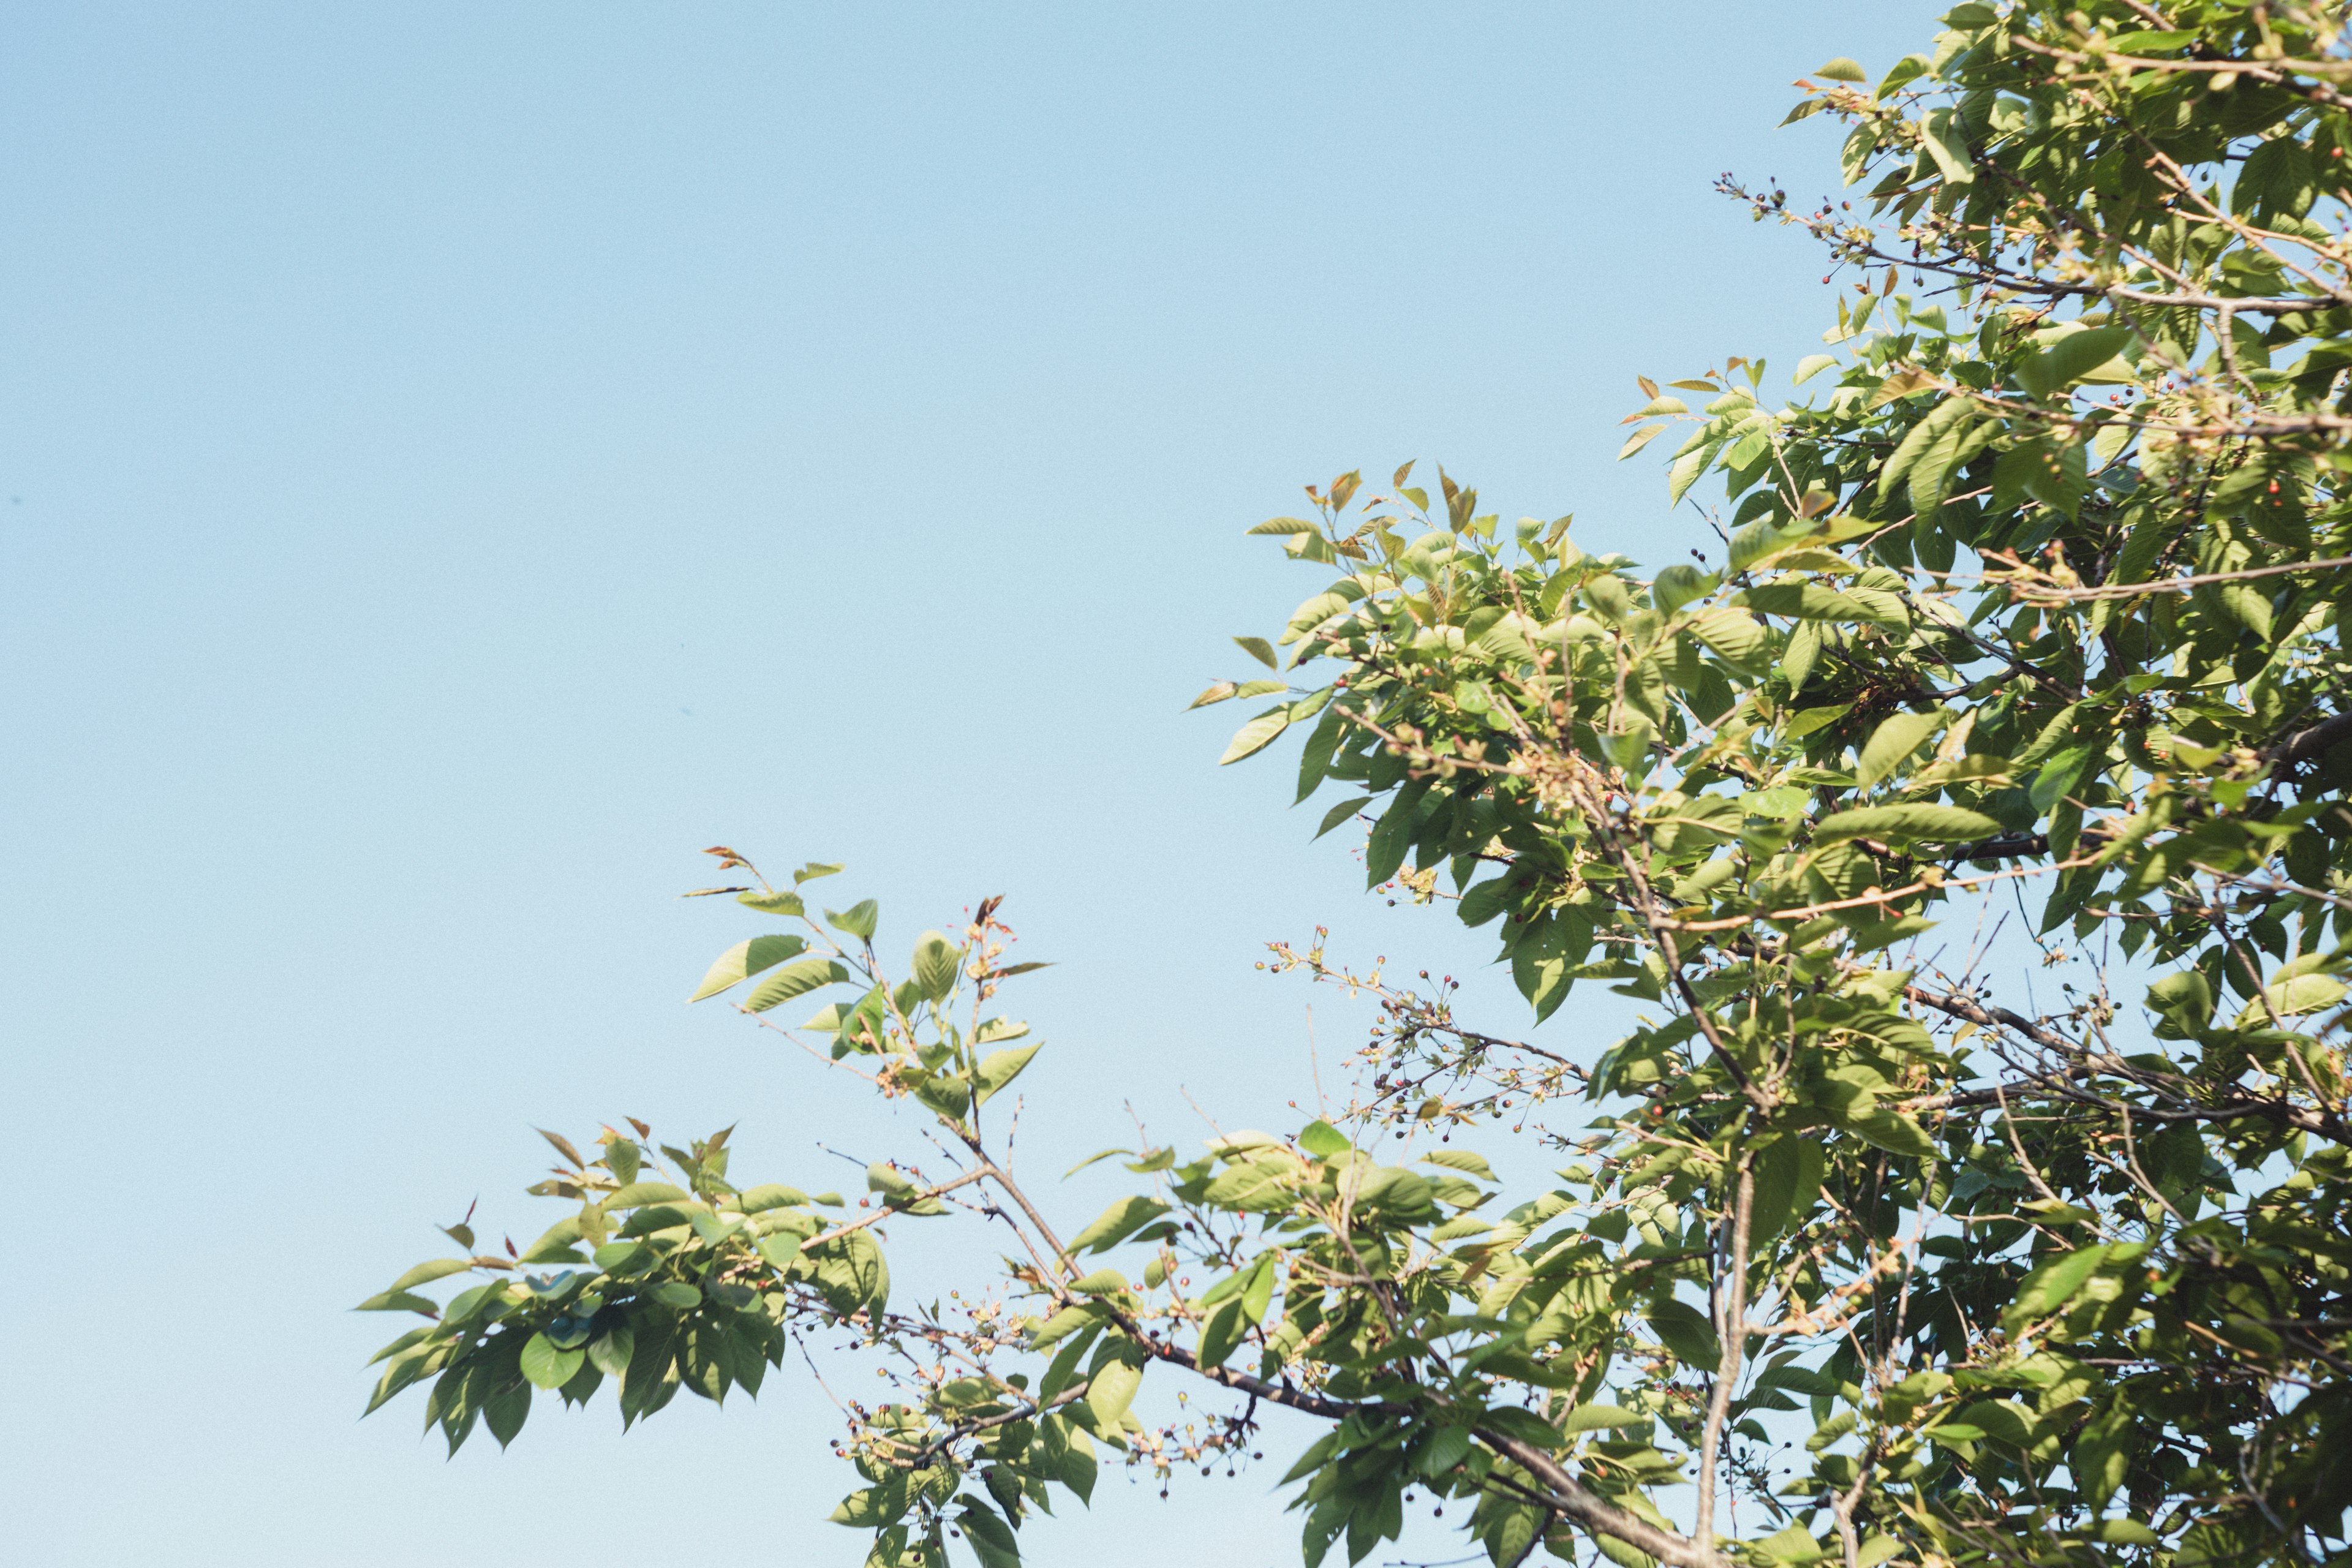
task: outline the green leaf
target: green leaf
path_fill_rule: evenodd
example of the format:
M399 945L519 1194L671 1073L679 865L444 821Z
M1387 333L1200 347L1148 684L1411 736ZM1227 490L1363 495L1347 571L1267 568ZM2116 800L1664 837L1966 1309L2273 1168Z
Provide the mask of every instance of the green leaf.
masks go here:
M735 945L712 964L698 988L688 998L690 1004L723 992L741 981L803 951L807 943L799 936L785 934L756 937Z
M635 1334L627 1325L617 1325L590 1342L585 1352L588 1362L607 1375L617 1379L625 1375L634 1352Z
M1801 384L1824 370L1833 367L1837 363L1836 356L1829 354L1813 354L1801 360L1792 376L1792 384Z
M905 1478L894 1477L887 1483L850 1493L828 1517L829 1521L863 1529L879 1529L892 1524L903 1515L912 1500Z
M1792 1220L1809 1214L1818 1199L1824 1165L1824 1149L1820 1142L1785 1133L1757 1154L1754 1163L1754 1186L1751 1203L1751 1235L1759 1243L1778 1234Z
M514 1382L491 1394L484 1402L482 1413L485 1422L503 1449L510 1444L527 1420L532 1389L527 1382Z
M1883 379L1870 400L1870 407L1874 410L1918 393L1937 389L1937 379L1926 372L1914 367L1898 370Z
M1815 844L1823 845L1856 837L1895 840L1966 843L1999 836L2002 826L1997 820L1977 812L1949 805L1923 804L1864 807L1838 813L1816 825L1813 835Z
M2063 1309L2108 1258L2114 1249L2104 1243L2058 1256L2032 1270L2020 1285L2009 1306L2002 1312L2002 1322L2012 1330Z
M1849 1118L1849 1125L1868 1142L1906 1158L1925 1160L1933 1157L1937 1148L1916 1119L1884 1108Z
M858 901L845 911L825 911L826 921L836 929L863 941L869 941L875 933L878 921L878 904L871 899Z
M1798 740L1843 718L1853 709L1850 701L1799 710L1791 715L1783 728L1783 738L1791 741ZM1793 636L1790 641L1793 648L1796 639Z
M659 1182L638 1182L624 1186L604 1198L602 1207L609 1213L656 1204L690 1202L688 1194L674 1184Z
M2029 1439L2032 1424L2030 1415L2013 1402L2002 1400L1979 1400L1965 1405L1939 1426L1947 1430L1963 1426L2011 1445L2021 1445Z
M1132 1194L1114 1202L1097 1219L1079 1232L1067 1246L1072 1255L1089 1249L1097 1254L1108 1250L1171 1210L1167 1203Z
M2270 221L2281 215L2298 219L2309 211L2319 193L2311 150L2292 134L2263 142L2246 158L2232 193L2232 205L2239 212L2253 211L2263 221Z
M1973 158L1952 109L1938 108L1929 110L1920 121L1924 146L1948 184L1963 184L1974 182Z
M1716 574L1704 573L1692 566L1678 563L1660 570L1652 584L1653 605L1662 614L1670 614L1714 589L1721 580Z
M1043 1041L1025 1046L992 1052L980 1062L974 1081L977 1102L984 1104L988 1099L1012 1082L1042 1047Z
M1883 1534L1874 1533L1863 1541L1855 1561L1855 1568L1873 1568L1900 1554L1903 1550L1902 1543L1895 1538Z
M1948 538L1936 529L1940 509L1949 490L1951 477L2000 433L2000 421L1971 416L1958 419L1941 431L1918 457L1908 474L1908 495L1915 512L1914 537L1936 548L1939 541L1948 545ZM1948 569L1948 559L1938 569Z
M2267 641L2274 637L2273 607L2269 599L2255 587L2242 583L2228 583L2215 586L2211 591L2215 598L2231 616L2258 638Z
M415 1311L427 1317L437 1317L441 1311L440 1306L429 1299L410 1292L387 1291L367 1299L352 1310L360 1311L395 1310Z
M1855 1412L1850 1408L1840 1412L1826 1422L1818 1426L1805 1440L1806 1449L1816 1454L1822 1452L1856 1428L1858 1423Z
M1632 434L1622 445L1616 455L1616 460L1622 461L1639 452L1657 437L1664 433L1670 426L1661 424L1642 427Z
M1691 620L1689 633L1719 656L1735 666L1752 670L1770 646L1770 632L1748 612L1718 605L1701 612Z
M2046 397L2095 374L2101 380L2129 379L2129 366L2110 363L2133 341L2134 333L2127 326L2080 330L2058 338L2049 348L2020 364L2016 372L2021 384L2035 397Z
M1496 1568L1516 1568L1530 1553L1538 1537L1554 1517L1543 1509L1517 1500L1488 1507L1489 1522L1485 1538L1488 1554ZM1359 1532L1356 1521L1350 1521L1351 1550Z
M1868 79L1864 70L1858 63L1847 58L1838 56L1815 69L1811 74L1828 79L1857 84L1866 82Z
M2036 500L2070 519L2078 517L2088 487L2086 443L2076 441L2061 447L2045 437L2018 445L2003 455L1996 466L1996 487L2014 483Z
M951 1121L961 1121L971 1107L971 1089L969 1082L959 1075L942 1074L926 1078L916 1086L914 1092L919 1101Z
M1279 664L1272 647L1265 639L1255 637L1236 637L1232 640L1245 652L1270 668L1279 669Z
M1357 815L1379 797L1367 795L1339 803L1329 809L1322 820L1314 837L1318 838L1327 834L1333 828Z
M1891 496L1920 458L1944 437L1969 421L1973 406L1964 398L1952 397L1936 405L1907 430L1889 458L1878 468L1876 490L1881 497Z
M2158 1029L2158 1037L2177 1038L2196 1034L2210 1024L2216 1004L2214 990L2207 976L2192 969L2163 976L2148 987L2147 1004L2169 1027Z
M1900 622L1900 612L1891 616L1879 607L1816 582L1769 584L1747 589L1740 596L1741 604L1761 613L1810 620L1862 623Z
M804 914L804 904L795 893L747 891L738 895L738 902L755 910L784 916L796 917Z
M1756 1548L1778 1562L1799 1563L1816 1561L1824 1554L1822 1546L1801 1522L1795 1522L1754 1543Z
M1464 893L1457 907L1457 916L1465 925L1475 928L1495 919L1517 903L1526 891L1519 878L1506 874L1474 885Z
M824 986L849 980L849 972L836 961L827 958L810 958L790 964L763 979L740 1004L747 1012L764 1012L782 1003Z
M1952 719L1948 712L1939 710L1928 712L1897 711L1880 721L1859 752L1855 773L1855 788L1866 791L1895 771L1916 748L1943 729Z
M1254 1324L1263 1324L1269 1308L1276 1279L1276 1258L1270 1251L1261 1255L1244 1279L1238 1298L1244 1314Z
M1103 1319L1102 1309L1082 1304L1065 1307L1034 1331L1029 1342L1031 1349L1038 1349L1055 1342L1078 1331L1101 1322Z
M1085 1431L1062 1417L1049 1417L1040 1423L1039 1433L1045 1461L1054 1477L1086 1503L1089 1504L1097 1472L1091 1442Z
M1093 1373L1085 1401L1101 1430L1116 1430L1118 1421L1130 1405L1142 1380L1142 1368L1122 1356L1107 1361Z
M366 1364L372 1365L386 1360L422 1343L438 1332L437 1325L430 1323L407 1331L378 1351Z
M520 1261L525 1263L578 1262L581 1256L574 1247L582 1237L580 1217L575 1215L556 1222L520 1254Z
M1238 689L1234 681L1221 679L1205 688L1188 706L1188 710L1216 703L1234 697Z
M1364 590L1352 581L1343 581L1329 590L1302 604L1293 615L1277 644L1286 646L1309 635L1333 618L1341 615L1364 597Z
M415 1286L470 1269L474 1266L469 1258L438 1258L421 1263L404 1273L388 1289L388 1294L411 1290Z
M1220 766L1244 759L1264 749L1280 736L1291 722L1289 705L1285 704L1268 710L1255 717L1238 731L1219 760Z
M935 1002L943 1000L953 989L961 964L961 952L940 931L926 931L916 945L911 966L915 981L924 996Z
M559 1350L543 1332L532 1334L521 1351L520 1366L523 1376L539 1388L551 1390L560 1387L576 1373L585 1357L584 1349Z
M1433 1478L1443 1476L1467 1457L1473 1446L1473 1436L1468 1429L1459 1426L1444 1426L1433 1432L1414 1457L1414 1468L1423 1477Z
M1348 725L1343 714L1335 708L1324 711L1302 748L1297 790L1294 804L1305 801L1319 788L1348 731Z
M1066 1172L1064 1179L1103 1160L1118 1155L1133 1156L1137 1151L1123 1147L1118 1147L1102 1150L1079 1162Z
M1572 1436L1589 1431L1620 1428L1644 1425L1650 1418L1635 1412L1609 1404L1580 1404L1568 1410L1560 1424L1560 1428L1565 1435Z
M2267 988L2264 994L2273 1013L2281 1018L2328 1008L2347 994L2346 982L2333 975L2312 973L2296 976L2278 986Z
M1445 1147L1423 1157L1423 1163L1465 1172L1489 1181L1497 1180L1486 1160L1476 1152Z
M593 1249L592 1258L598 1268L617 1278L625 1278L640 1272L657 1259L657 1255L643 1243L632 1240L623 1240L600 1245Z
M831 1246L838 1250L835 1263L835 1277L845 1288L852 1300L877 1311L887 1305L890 1285L887 1264L879 1245L868 1231L858 1229L840 1237Z
M1348 1138L1327 1121L1318 1120L1309 1123L1298 1135L1297 1142L1303 1151L1317 1158L1333 1158L1345 1152L1352 1146Z
M1656 1303L1645 1320L1661 1342L1685 1364L1710 1374L1717 1371L1723 1356L1720 1343L1709 1321L1687 1303L1671 1298Z
M976 1500L967 1499L958 1517L967 1540L983 1568L1018 1568L1020 1558L1016 1540L1005 1522Z
M1247 1325L1244 1316L1242 1302L1237 1299L1228 1299L1212 1311L1202 1328L1196 1354L1199 1364L1204 1368L1215 1368L1223 1365L1239 1343Z
M1884 75L1874 95L1882 100L1917 78L1929 73L1934 68L1927 56L1913 53L1904 57Z
M1419 823L1418 810L1429 791L1429 781L1425 779L1408 784L1393 797L1369 836L1365 859L1368 887L1377 887L1397 875L1411 849Z
M2283 1019L2327 1008L2343 999L2348 990L2343 979L2318 970L2325 960L2319 955L2306 955L2287 964L2264 984L2259 998L2248 1004L2236 1021L2239 1028L2257 1026L2273 1017Z

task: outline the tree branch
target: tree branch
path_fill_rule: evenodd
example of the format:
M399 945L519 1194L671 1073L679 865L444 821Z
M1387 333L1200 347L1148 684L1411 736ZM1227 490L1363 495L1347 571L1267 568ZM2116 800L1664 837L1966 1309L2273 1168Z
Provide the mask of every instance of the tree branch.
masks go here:
M2267 760L2293 763L2317 757L2347 739L2352 739L2352 711L2335 715L2318 723L2289 734L2261 753Z
M1599 1533L1609 1535L1654 1557L1670 1568L1732 1568L1731 1561L1707 1545L1648 1523L1593 1493L1548 1453L1488 1427L1474 1427L1476 1437L1538 1477L1550 1490L1549 1503L1562 1515Z
M1696 1535L1700 1543L1712 1542L1721 1438L1739 1373L1747 1331L1746 1290L1754 1179L1751 1154L1743 1154L1738 1163L1730 1224L1731 1266L1717 1323L1722 1352L1701 1436Z
M2059 1071L2032 1076L2021 1084L2005 1083L1903 1101L1906 1111L1972 1110L2004 1105L2008 1096L2033 1090L2058 1095L2073 1102L2121 1110L2116 1100L2084 1091L2078 1085L2101 1076L2122 1079L2162 1098L2163 1104L2135 1106L2135 1113L2159 1121L2220 1121L2252 1117L2352 1147L2352 1130L2333 1109L2299 1105L2288 1100L2240 1095L2207 1102L2189 1097L2194 1084L2180 1076L2153 1073L2113 1053L2094 1052L2009 1009L1983 1005L1969 998L1906 985L1903 995L1915 1003L1982 1027L2009 1029L2071 1064Z

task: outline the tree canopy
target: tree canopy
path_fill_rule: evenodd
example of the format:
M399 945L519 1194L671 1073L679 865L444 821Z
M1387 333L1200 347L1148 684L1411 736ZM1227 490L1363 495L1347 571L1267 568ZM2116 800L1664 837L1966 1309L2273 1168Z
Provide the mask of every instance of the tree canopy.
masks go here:
M1116 1461L1167 1473L1251 1458L1264 1405L1322 1424L1288 1468L1308 1563L1365 1557L1425 1500L1507 1568L1538 1551L1629 1568L1880 1563L2313 1563L2343 1559L2352 1482L2352 1148L2342 1030L2352 956L2352 670L2341 629L2352 578L2352 253L2345 7L2242 0L1958 5L1927 47L1877 77L1842 58L1812 72L1791 115L1843 121L1844 196L1810 205L1727 178L1730 195L1826 247L1841 303L1784 403L1758 359L1643 386L1626 456L1677 434L1666 485L1704 548L1654 570L1580 549L1568 519L1504 523L1453 478L1310 488L1311 513L1255 528L1326 582L1273 637L1236 639L1265 671L1210 687L1195 705L1260 700L1223 759L1261 757L1298 731L1297 797L1337 791L1322 831L1364 823L1368 879L1489 932L1538 1024L1581 984L1637 998L1643 1022L1597 1056L1458 1016L1451 992L1353 972L1319 944L1276 948L1272 966L1378 997L1382 1016L1347 1114L1202 1147L1118 1150L1134 1190L1097 1216L1050 1216L1004 1156L1005 1090L1052 1060L996 1009L1019 974L993 901L952 931L882 942L876 902L812 908L824 864L772 881L720 850L755 928L702 982L761 1021L803 996L823 1007L795 1033L951 1151L872 1165L867 1208L778 1184L731 1185L725 1136L669 1147L635 1124L582 1147L553 1134L560 1218L518 1258L488 1254L469 1230L363 1306L425 1318L385 1349L371 1410L414 1386L453 1447L481 1424L506 1443L541 1394L584 1405L610 1380L625 1424L691 1393L755 1392L795 1336L852 1337L893 1359L889 1398L855 1405L840 1450L860 1482L835 1517L873 1532L871 1564L1014 1563L1039 1515ZM988 1227L1009 1261L947 1313L893 1302L879 1223L927 1215ZM1470 1142L1528 1139L1566 1164L1541 1190L1507 1191ZM1180 1380L1201 1402L1182 1415L1139 1392Z

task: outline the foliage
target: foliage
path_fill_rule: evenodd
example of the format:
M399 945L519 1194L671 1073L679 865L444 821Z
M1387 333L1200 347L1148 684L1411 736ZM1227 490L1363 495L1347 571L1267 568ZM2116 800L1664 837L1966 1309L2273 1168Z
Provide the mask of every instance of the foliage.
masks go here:
M1448 985L1411 989L1283 945L1272 966L1374 994L1384 1011L1351 1112L1297 1131L1115 1152L1147 1184L1064 1240L1005 1164L990 1105L1038 1049L991 1008L1013 965L992 905L886 973L871 901L812 920L795 889L720 889L808 933L756 936L719 959L699 994L740 990L748 1012L843 985L807 1027L826 1058L929 1113L952 1159L870 1169L871 1209L835 1220L796 1189L729 1186L724 1135L677 1151L611 1131L543 1187L575 1208L518 1259L467 1256L419 1266L371 1303L430 1320L386 1349L375 1405L430 1377L427 1419L511 1438L538 1388L582 1402L609 1375L631 1421L675 1393L753 1389L793 1338L841 1331L903 1360L893 1402L852 1406L847 1454L866 1483L835 1517L876 1531L873 1563L942 1562L950 1531L992 1568L1058 1489L1087 1496L1105 1453L1158 1469L1241 1462L1267 1403L1327 1423L1291 1469L1309 1564L1398 1536L1407 1499L1424 1491L1504 1566L1542 1548L1623 1564L2315 1561L2346 1552L2350 1150L2341 1024L2352 960L2352 679L2339 627L2352 554L2347 78L2341 10L2219 0L1958 5L1932 45L1877 80L1843 59L1816 71L1793 115L1843 121L1847 202L1727 185L1760 217L1807 229L1851 283L1798 405L1769 406L1761 362L1644 388L1628 452L1676 427L1673 500L1720 476L1727 506L1708 551L1648 575L1575 545L1567 520L1505 527L1449 478L1435 506L1402 469L1381 496L1348 474L1258 531L1336 575L1274 638L1236 639L1269 673L1211 687L1196 704L1271 696L1225 752L1238 762L1302 730L1298 797L1339 786L1323 829L1364 819L1368 881L1489 930L1538 1022L1594 983L1645 1004L1644 1024L1591 1061L1459 1022ZM880 1222L957 1211L1017 1237L1003 1287L948 1316L890 1308ZM1571 1159L1550 1190L1508 1194L1454 1133L1502 1126ZM1152 1426L1135 1404L1146 1376L1223 1386L1221 1415ZM1990 933L2013 918L2037 947L2043 1007ZM421 1285L480 1269L492 1275L436 1308Z

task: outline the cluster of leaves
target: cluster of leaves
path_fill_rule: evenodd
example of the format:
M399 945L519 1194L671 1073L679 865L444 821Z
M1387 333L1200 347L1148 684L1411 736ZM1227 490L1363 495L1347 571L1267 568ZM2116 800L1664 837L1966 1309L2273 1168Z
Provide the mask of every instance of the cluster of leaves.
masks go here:
M1806 229L1852 283L1792 404L1770 405L1761 361L1643 387L1626 456L1679 428L1667 483L1677 505L1723 481L1706 548L1651 574L1579 547L1568 519L1506 525L1442 471L1435 504L1405 466L1378 495L1349 473L1257 530L1331 578L1274 637L1235 639L1265 673L1213 684L1194 705L1264 698L1224 756L1255 757L1300 731L1297 799L1340 788L1321 831L1362 823L1368 881L1486 929L1539 1024L1581 983L1633 999L1642 1024L1602 1053L1478 1031L1456 1018L1450 980L1418 990L1278 945L1272 963L1379 1000L1354 1104L1297 1132L1116 1152L1147 1184L1064 1240L1012 1173L987 1105L1036 1051L986 1005L1013 966L991 902L954 938L927 933L896 983L875 958L872 903L810 921L795 891L724 889L812 933L756 936L721 958L698 995L746 984L745 1011L846 985L806 1026L814 1055L927 1111L941 1166L876 1164L867 1215L824 1226L797 1190L726 1186L723 1137L668 1155L678 1180L649 1191L641 1143L614 1131L550 1189L581 1207L522 1257L425 1264L373 1301L434 1319L390 1348L378 1401L433 1375L428 1415L461 1438L478 1411L509 1437L535 1385L583 1400L611 1374L633 1419L680 1383L715 1397L820 1332L893 1357L896 1399L845 1405L862 1489L835 1517L875 1531L874 1564L942 1563L954 1539L1000 1568L1034 1510L1090 1489L1102 1449L1161 1476L1254 1459L1260 1407L1281 1405L1328 1424L1291 1468L1309 1563L1396 1539L1423 1493L1508 1568L1538 1549L1622 1564L2319 1562L2349 1551L2352 1144L2342 1026L2352 961L2352 678L2341 626L2352 570L2352 253L2344 8L2226 0L1958 5L1932 45L1877 80L1846 59L1815 72L1792 118L1843 121L1847 199L1793 208L1781 189L1727 186L1761 217ZM1011 1242L1003 1279L952 1312L890 1313L878 1222L961 1210ZM1454 1137L1503 1121L1570 1161L1548 1191L1510 1195ZM1223 1403L1153 1425L1137 1403L1153 1368ZM499 1275L436 1308L417 1286L469 1268Z
M542 1134L566 1162L530 1192L578 1205L526 1248L479 1254L468 1222L443 1228L467 1253L417 1264L359 1310L416 1311L434 1321L386 1345L374 1359L385 1364L370 1412L414 1384L433 1379L427 1415L456 1449L483 1419L503 1446L524 1424L534 1388L583 1405L608 1376L616 1380L625 1425L663 1407L681 1385L718 1402L735 1385L756 1394L767 1367L782 1363L791 1324L846 1329L868 1338L906 1324L888 1316L889 1272L876 1231L890 1216L944 1215L943 1197L969 1181L931 1187L887 1161L867 1169L864 1216L828 1223L816 1210L845 1208L843 1196L767 1183L740 1190L728 1183L730 1129L682 1149L652 1142L648 1126L631 1120L635 1137L604 1127L593 1161L561 1133ZM1036 965L973 965L967 976L964 951L936 931L921 937L902 985L884 984L871 946L879 910L871 900L810 920L798 888L841 867L813 863L793 873L793 889L715 888L767 914L800 920L814 937L767 933L740 942L718 958L689 1000L701 1001L757 979L740 1005L755 1017L795 997L866 975L874 984L854 1003L826 1006L805 1028L824 1037L829 1058L874 1058L877 1069L865 1075L888 1096L913 1095L954 1126L976 1127L980 1106L1026 1066L1035 1043L981 1054L981 1047L1025 1035L1024 1026L989 1017L960 1029L950 1012L959 991L984 1000L1004 977ZM431 1281L470 1271L503 1276L466 1289L443 1306L415 1292ZM984 908L969 935L985 952L996 926ZM716 850L727 867L757 871L731 850ZM929 1041L914 1044L914 1019L928 1026Z
M434 1321L388 1343L373 1359L385 1364L368 1410L430 1377L427 1422L441 1427L453 1453L482 1421L504 1446L527 1420L534 1389L584 1405L608 1377L615 1380L625 1423L659 1410L682 1385L719 1401L736 1384L754 1393L785 1348L778 1320L798 1284L820 1289L835 1310L854 1308L887 1283L878 1249L862 1231L838 1235L803 1255L798 1247L819 1230L807 1194L772 1184L740 1192L725 1184L725 1133L669 1154L686 1184L660 1179L639 1142L605 1129L602 1157L584 1162L568 1138L544 1134L571 1163L541 1188L582 1200L579 1215L562 1219L519 1256L476 1255L432 1259L413 1268L358 1310L418 1311ZM467 1287L441 1307L415 1292L433 1280L476 1270L504 1277ZM464 1247L475 1243L464 1221L444 1229ZM839 1206L838 1194L814 1200Z

